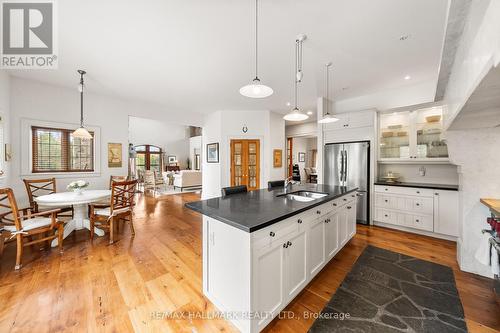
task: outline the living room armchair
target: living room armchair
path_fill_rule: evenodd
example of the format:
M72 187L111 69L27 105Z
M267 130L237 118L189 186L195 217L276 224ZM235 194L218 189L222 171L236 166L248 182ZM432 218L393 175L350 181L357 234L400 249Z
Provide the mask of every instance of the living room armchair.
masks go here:
M178 174L174 174L174 189L179 188L181 189L181 191L185 188L201 188L202 184L202 175L201 171L193 170L181 170Z

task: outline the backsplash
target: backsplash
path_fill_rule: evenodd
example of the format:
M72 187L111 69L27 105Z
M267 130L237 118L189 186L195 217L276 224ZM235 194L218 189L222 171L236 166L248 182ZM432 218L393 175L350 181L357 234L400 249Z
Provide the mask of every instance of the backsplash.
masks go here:
M379 164L378 169L378 175L379 179L390 171L400 177L397 181L410 182L426 183L447 184L458 184L458 174L456 165L446 164Z

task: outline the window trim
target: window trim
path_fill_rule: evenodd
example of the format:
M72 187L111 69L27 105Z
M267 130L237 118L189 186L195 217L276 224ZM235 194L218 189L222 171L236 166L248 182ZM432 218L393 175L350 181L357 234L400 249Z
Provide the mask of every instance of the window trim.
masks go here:
M70 135L66 138L68 139L66 155L67 161L68 166L70 166L71 152L70 133L74 130L65 128L43 127L33 125L31 126L32 140L31 148L32 152L31 172L35 174L46 173L66 173L71 172L75 173L82 172L94 172L94 159L95 161L94 152L94 145L91 146L92 165L92 169L86 170L69 169L65 170L48 170L50 171L43 170L39 171L35 170L33 166L34 162L35 151L33 148L33 143L34 141L33 134L35 130L45 130L63 133L63 135ZM94 140L94 134L93 130L88 132L93 136L91 140Z
M159 163L160 161L159 167L162 172L164 170L163 151L162 147L151 144L139 144L134 146L135 149L137 147L144 146L146 150L136 151L137 154L144 154L145 156L145 162L144 166L146 170L150 170L151 166L150 159L150 155L159 155ZM159 149L159 151L157 152L151 152L149 148L154 147ZM137 166L137 161L136 163L136 168ZM149 166L149 169L146 168Z
M93 171L72 171L56 172L52 171L48 172L33 172L32 167L33 163L32 130L32 126L38 127L59 129L76 130L79 126L78 124L62 123L31 119L25 118L21 118L21 128L20 132L21 138L20 142L21 142L20 152L21 158L21 176L39 176L43 175L50 176L56 176L59 178L71 178L76 176L84 178L89 177L97 177L101 175L101 127L89 125L85 127L90 131L94 133L93 151L94 151Z

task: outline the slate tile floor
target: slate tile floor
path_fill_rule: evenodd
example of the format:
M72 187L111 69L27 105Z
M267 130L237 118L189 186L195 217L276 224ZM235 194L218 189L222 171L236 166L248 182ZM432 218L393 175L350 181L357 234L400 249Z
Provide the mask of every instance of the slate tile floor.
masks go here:
M442 333L467 332L462 305L459 298L451 268L372 246L368 246L358 259L350 273L346 277L338 290L323 310L324 318L318 318L308 332L314 333L331 332L438 332ZM348 313L349 317L342 320L335 318Z

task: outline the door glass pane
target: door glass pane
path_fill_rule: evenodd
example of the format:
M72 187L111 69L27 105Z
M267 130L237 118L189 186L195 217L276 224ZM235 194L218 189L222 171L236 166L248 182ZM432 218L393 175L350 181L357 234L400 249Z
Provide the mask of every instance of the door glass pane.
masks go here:
M416 116L417 144L417 151L416 149L417 158L444 158L448 157L448 151L446 142L443 137L442 130L443 127L442 122L442 109L434 107L429 109L418 110Z
M410 158L409 135L410 112L397 112L399 113L385 114L380 115L380 158Z
M254 143L249 143L248 147L249 149L249 153L251 154L255 154L256 152L256 144Z
M240 143L235 143L234 146L234 153L237 154L241 154L242 146L242 144Z

